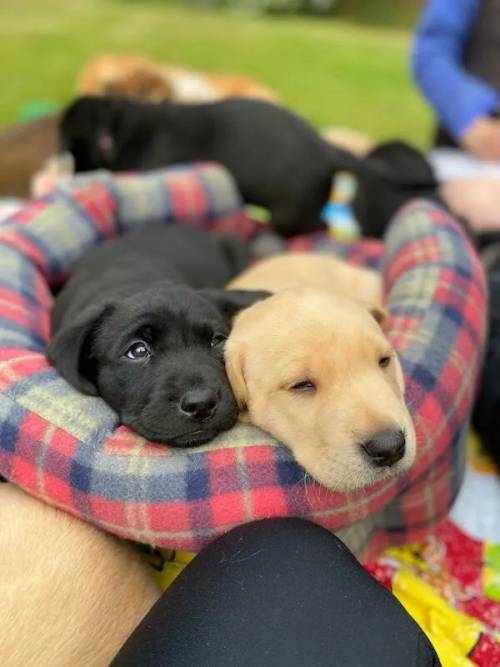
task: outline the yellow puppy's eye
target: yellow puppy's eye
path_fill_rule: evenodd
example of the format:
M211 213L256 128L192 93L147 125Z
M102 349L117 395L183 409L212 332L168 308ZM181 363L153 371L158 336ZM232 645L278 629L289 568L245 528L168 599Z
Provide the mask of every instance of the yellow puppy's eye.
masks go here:
M316 388L315 384L309 380L304 380L296 383L290 387L291 390L297 392L302 392L300 393L314 391Z
M381 368L386 368L390 365L391 359L391 357L389 356L384 356L380 358L378 363Z

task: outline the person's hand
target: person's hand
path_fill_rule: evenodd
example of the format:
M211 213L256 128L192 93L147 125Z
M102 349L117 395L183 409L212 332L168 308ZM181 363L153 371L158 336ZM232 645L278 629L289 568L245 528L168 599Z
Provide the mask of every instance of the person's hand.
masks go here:
M500 178L488 177L472 178L450 181L441 185L440 192L446 203L455 214L465 217L476 231L482 232L491 231L500 231Z
M500 119L492 118L488 116L483 116L476 119L467 129L462 136L460 142L463 147L475 156L483 160L487 160L500 161Z

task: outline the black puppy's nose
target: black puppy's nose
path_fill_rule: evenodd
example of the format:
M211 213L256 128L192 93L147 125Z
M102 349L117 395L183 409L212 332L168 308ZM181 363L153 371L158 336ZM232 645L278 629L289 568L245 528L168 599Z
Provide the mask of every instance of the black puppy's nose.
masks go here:
M186 392L181 398L179 404L179 408L182 413L191 418L198 421L202 421L209 418L214 413L217 403L217 396L215 391L211 389L200 389Z
M377 433L369 440L361 444L362 448L368 455L374 465L378 467L391 466L398 462L405 455L405 434L400 430L389 430Z

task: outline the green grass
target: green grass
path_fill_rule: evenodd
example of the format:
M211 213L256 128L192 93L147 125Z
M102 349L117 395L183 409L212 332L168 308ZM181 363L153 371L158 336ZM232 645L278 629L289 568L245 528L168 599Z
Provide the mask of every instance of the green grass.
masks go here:
M2 93L0 101L0 124L11 122L17 118L24 104L45 99L61 104L72 97L77 71L88 58L100 52L140 52L163 61L183 63L197 68L240 72L254 76L277 90L285 103L318 126L343 125L363 130L377 138L403 137L423 145L428 133L429 117L410 80L407 64L410 35L408 28L373 26L344 19L282 18L260 17L230 12L211 12L156 0L0 0L0 81Z

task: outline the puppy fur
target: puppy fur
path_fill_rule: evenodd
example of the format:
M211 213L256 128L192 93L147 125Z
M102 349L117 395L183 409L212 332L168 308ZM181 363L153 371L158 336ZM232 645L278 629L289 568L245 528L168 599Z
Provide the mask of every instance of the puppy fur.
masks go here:
M422 198L447 211L459 222L471 240L480 249L500 239L499 232L479 232L472 227L468 220L451 209L446 197L446 184L440 184L432 166L423 153L406 142L395 140L382 143L371 148L364 156L365 165L377 164L377 172L370 169L361 169L357 188L352 204L353 210L364 236L375 238L383 237L391 221L401 207L417 198ZM381 172L386 173L398 174L398 179L380 178Z
M84 97L77 100L65 111L61 124L61 148L74 156L76 172L104 168L114 171L146 170L182 162L213 161L224 165L231 173L245 201L267 208L270 212L272 226L284 236L316 230L324 227L320 212L328 198L334 173L338 171L369 172L372 178L398 178L384 169L379 175L379 165L359 158L326 142L301 118L279 106L259 100L233 99L207 104L188 105L169 102L149 104L135 100L103 97Z
M366 161L375 161L391 171L397 172L400 176L397 183L371 176L367 170L360 181L352 204L356 219L359 223L364 236L375 238L382 238L392 218L402 206L417 197L428 199L442 207L447 207L439 193L438 185L432 166L421 151L402 141L388 141L375 146L365 154Z
M32 498L13 485L0 483L0 568L2 575L0 653L4 665L31 667L106 667L136 626L160 595L149 568L132 547L70 516Z
M279 290L271 297L243 311L237 316L225 347L226 369L240 409L240 418L254 423L287 445L307 472L324 485L334 490L350 491L406 471L414 461L416 442L414 428L404 400L404 380L398 357L383 332L389 316L380 306L381 290L380 278L372 272L351 267L333 258L294 254L262 261L231 283L232 287L252 289L266 285L270 291ZM404 433L404 455L389 465L380 465L366 453L364 446L383 432ZM295 287L303 279L306 287Z
M77 86L78 95L111 95L131 97L155 102L168 100L191 103L210 102L229 97L243 97L258 98L273 102L277 102L277 95L268 88L250 78L235 74L219 73L201 73L183 66L160 64L145 57L136 55L102 54L87 63L80 74Z
M313 287L332 291L336 294L359 299L375 306L382 304L382 282L378 273L372 270L360 267L355 267L333 256L310 253L297 252L272 256L256 263L244 271L228 284L229 289L267 290L273 292L294 287Z
M499 381L500 373L500 242L487 248L483 255L483 262L487 271L488 290L490 302L489 306L488 339L479 384L479 390L472 418L472 424L479 435L486 450L493 459L500 475L500 385Z
M76 266L69 280L57 297L52 315L52 338L46 356L66 380L83 393L101 396L116 412L121 422L146 438L176 446L194 446L210 440L220 432L233 426L237 418L237 408L224 369L223 344L229 332L231 319L237 311L268 294L200 288L221 286L231 278L242 265L240 242L236 237L218 236L193 228L163 225L150 225L91 249Z

